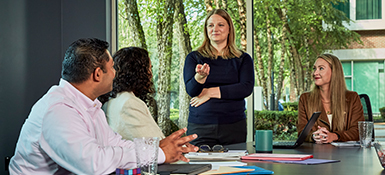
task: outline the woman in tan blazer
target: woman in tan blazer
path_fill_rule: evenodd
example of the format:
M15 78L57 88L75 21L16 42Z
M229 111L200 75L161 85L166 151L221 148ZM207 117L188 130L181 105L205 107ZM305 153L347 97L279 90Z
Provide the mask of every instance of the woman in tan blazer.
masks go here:
M113 89L110 93L98 98L103 104L104 102L103 109L106 113L108 124L113 130L121 135L124 139L131 140L136 137L158 137L162 139L165 137L161 130L151 115L146 103L150 100L155 91L152 80L151 61L146 50L138 47L128 47L126 48L122 48L113 55L114 63L114 67L116 70L116 76L113 82Z
M356 92L347 90L341 63L336 56L329 54L321 54L313 65L313 75L314 83L313 90L302 94L299 101L298 112L298 119L297 128L299 135L310 118L313 112L321 111L321 115L315 124L307 137L306 141L311 142L315 142L319 144L328 143L335 141L344 141L359 140L358 125L358 121L364 121L362 104L358 95Z

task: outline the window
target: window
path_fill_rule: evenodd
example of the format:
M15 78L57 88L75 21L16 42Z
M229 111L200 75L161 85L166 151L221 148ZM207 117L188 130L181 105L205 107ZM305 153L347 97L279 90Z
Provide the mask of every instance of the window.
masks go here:
M345 2L340 2L336 5L333 5L336 9L341 11L344 12L348 19L349 17L350 19L350 5L349 1Z
M382 8L381 0L356 0L356 20L378 19L382 19Z

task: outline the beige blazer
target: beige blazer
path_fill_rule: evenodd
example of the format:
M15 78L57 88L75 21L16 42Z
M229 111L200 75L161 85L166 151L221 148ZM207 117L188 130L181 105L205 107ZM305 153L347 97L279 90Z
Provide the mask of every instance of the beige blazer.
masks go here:
M160 139L166 138L151 115L148 109L146 104L140 99L135 96L133 92L122 92L117 94L117 97L109 100L108 102L103 105L103 109L106 113L107 119L109 125L113 130L121 135L124 139L131 140L136 137L160 137Z

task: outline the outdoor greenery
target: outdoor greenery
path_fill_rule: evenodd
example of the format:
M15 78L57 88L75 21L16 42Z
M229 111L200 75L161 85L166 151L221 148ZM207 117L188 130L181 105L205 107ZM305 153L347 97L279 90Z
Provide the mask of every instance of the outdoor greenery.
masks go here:
M284 111L298 111L298 102L285 102L287 103L282 103L283 108L284 106Z
M264 110L266 111L255 111L254 114L254 122L255 122L254 126L256 130L272 130L273 132L273 139L276 140L296 140L297 138L297 131L296 124L298 117L298 112L296 111L270 111Z
M165 133L170 133L170 125L164 123L172 117L179 115L178 126L183 128L187 123L189 97L185 94L182 73L183 64L186 54L197 48L203 41L203 25L207 12L215 8L222 8L228 11L234 21L236 33L236 42L239 48L246 49L246 5L244 0L231 1L219 0L118 0L118 47L136 46L146 48L150 54L154 81L157 92L155 97L156 103L148 105L153 116L158 116L158 124ZM266 100L265 107L272 103L277 103L282 95L284 87L290 88L290 98L293 102L301 93L310 89L311 81L311 68L316 56L328 50L345 48L352 42L360 42L358 34L346 28L342 23L350 21L345 14L333 7L339 4L343 4L347 0L319 0L315 1L303 0L261 0L254 2L254 53L256 86L263 86L263 95ZM269 117L277 115L282 116L292 116L288 114L298 109L293 105L286 105L288 113L269 114L267 118L260 115L264 120L269 121ZM270 103L268 96L272 91L271 81L276 95L276 101ZM282 126L270 123L278 128L277 133ZM288 132L292 129L289 125ZM274 72L273 81L271 76Z
M383 107L379 109L381 116L381 117L383 120L384 122L385 120L385 107Z

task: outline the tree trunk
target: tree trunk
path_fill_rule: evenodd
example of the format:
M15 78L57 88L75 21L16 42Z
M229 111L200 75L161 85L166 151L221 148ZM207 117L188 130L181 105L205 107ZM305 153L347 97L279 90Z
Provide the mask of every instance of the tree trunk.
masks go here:
M267 52L268 61L267 59L268 64L267 69L268 82L267 82L268 96L271 94L273 89L271 88L274 86L272 77L273 61L273 47L272 42L273 42L271 29L271 25L269 8L270 7L266 6L266 23L267 31L266 29L267 35ZM269 98L265 99L268 107L271 103L275 103ZM273 110L275 109L271 109L269 110Z
M295 69L297 76L298 83L297 84L297 95L298 95L302 94L304 85L303 66L302 68L302 66L301 59L296 48L292 44L293 57L294 59Z
M190 36L188 32L187 26L187 22L184 10L183 0L175 0L175 13L174 17L176 24L176 30L177 28L176 36L179 40L179 56L180 54L179 63L180 61L179 71L180 75L183 75L183 71L185 59L188 54L192 51L190 40ZM187 127L189 111L189 107L190 97L187 93L185 89L185 86L183 76L179 76L179 127L182 128Z
M162 16L158 17L160 25L158 25L160 28L157 33L158 40L159 58L159 68L158 91L158 123L163 132L167 137L171 132L171 126L169 122L170 120L169 115L170 117L170 92L171 70L172 47L173 27L174 4L174 0L166 0L163 11L164 18L161 20ZM161 13L157 15L162 15Z
M257 65L254 67L258 68L256 72L258 72L259 82L260 82L263 89L263 96L266 101L267 102L268 97L268 93L266 81L267 78L266 77L263 63L262 56L261 48L259 43L259 39L255 28L254 30L254 39L256 50L256 55L258 66ZM268 109L268 107L267 103L263 103L265 104L264 105L265 109Z
M241 49L244 51L246 51L247 42L246 37L246 9L245 5L246 5L244 0L237 0L239 12L240 20L240 27L241 45Z
M291 84L294 84L294 86L296 90L297 95L301 94L303 91L303 70L301 62L300 57L296 48L293 43L294 40L292 39L291 35L292 33L289 25L288 24L288 20L286 14L285 15L282 13L287 11L287 9L284 5L282 9L276 9L276 11L280 18L283 20L286 31L287 42L289 43L289 48L287 53L289 53L290 62L291 78ZM287 5L287 0L283 0L282 3Z
M304 68L305 73L304 78L305 76L304 81L305 81L304 84L304 91L309 91L310 89L311 76L311 72L310 57L309 47L309 43L306 33L304 36L304 42L306 51L305 64L305 70Z
M212 4L211 0L204 0L206 6L206 10L207 14L211 11L213 10Z
M282 24L281 47L281 56L279 70L277 81L277 99L275 102L275 106L278 107L278 102L281 97L282 91L283 81L284 77L283 77L285 58L286 49L286 45L285 45L287 40L286 33L287 31L285 21L286 20L282 19L283 23ZM286 16L286 9L281 9L283 15L281 16Z
M222 0L222 9L227 11L227 0Z
M214 0L215 5L216 9L220 9L220 2L219 1L221 0Z
M147 49L144 32L140 21L140 17L138 11L136 0L125 0L126 12L126 14L129 26L130 36L132 37L132 41L134 46L141 47L145 49Z

